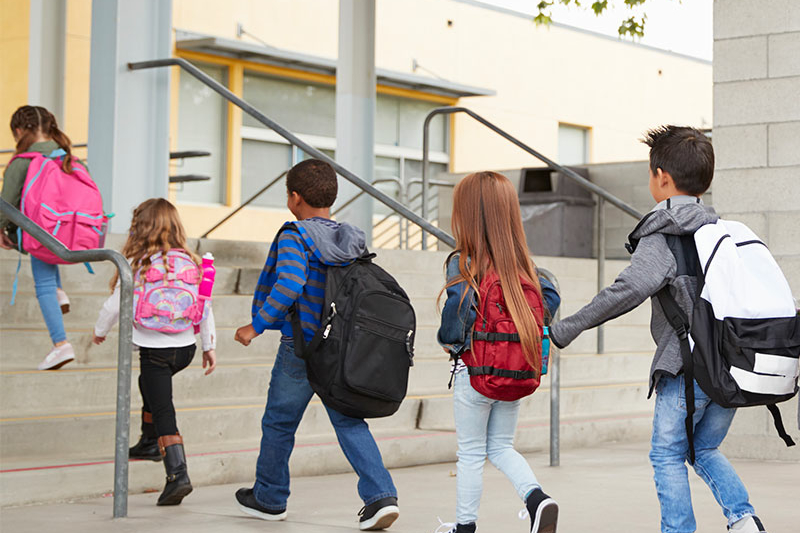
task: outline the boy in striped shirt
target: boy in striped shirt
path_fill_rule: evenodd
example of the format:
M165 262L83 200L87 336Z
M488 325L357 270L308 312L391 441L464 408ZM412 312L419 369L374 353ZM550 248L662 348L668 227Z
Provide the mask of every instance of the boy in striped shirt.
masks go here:
M246 346L266 329L279 329L283 334L272 372L265 411L262 421L262 438L254 487L238 489L236 496L240 509L247 514L267 520L285 520L289 492L289 458L294 445L295 432L313 393L306 376L305 362L294 355L292 324L287 315L293 305L300 316L304 339L309 342L320 325L325 292L326 271L329 266L347 265L363 254L366 248L364 232L351 225L330 220L330 209L337 196L337 179L333 168L323 161L311 159L297 164L287 174L287 206L298 221L287 222L274 239L254 294L251 323L237 329L235 340ZM365 420L348 417L325 406L341 447L359 477L358 492L364 502L358 527L362 530L379 530L390 526L398 517L397 492Z

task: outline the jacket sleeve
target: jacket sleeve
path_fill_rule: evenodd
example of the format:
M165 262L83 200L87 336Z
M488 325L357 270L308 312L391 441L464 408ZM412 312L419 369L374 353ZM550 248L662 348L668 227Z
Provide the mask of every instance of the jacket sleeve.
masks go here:
M277 260L275 270L277 274L277 279L271 287L264 286L262 282L266 280L266 268L260 277L256 292L268 293L260 308L253 316L252 324L256 332L261 333L267 329L276 329L285 319L289 309L297 300L302 292L308 277L308 261L301 236L295 230L284 230L280 234L277 246Z
M19 208L25 179L27 174L27 170L30 163L29 160L20 158L13 161L7 167L3 176L3 181L2 192L0 192L0 196L14 207ZM0 231L10 225L10 221L0 213Z
M551 340L560 348L566 347L583 331L597 326L631 311L659 290L675 275L677 268L675 260L662 234L652 234L641 239L635 252L631 257L631 264L621 272L614 283L597 294L592 301L577 312L553 325L550 329Z
M549 316L553 317L560 306L561 300L560 296L552 283L542 276L539 276L539 280L543 299L546 310Z
M460 353L469 348L471 341L470 333L477 315L474 304L475 298L474 290L465 282L463 281L446 289L447 298L442 312L440 329L437 334L437 339L440 345L448 349L452 355ZM447 265L447 272L446 276L448 281L458 275L458 256L454 256ZM462 295L466 294L462 300Z
M114 291L104 303L99 313L94 330L94 334L99 337L106 337L112 328L114 324L118 321L120 309L120 286L118 284Z
M205 319L200 324L200 334L202 347L202 351L208 351L216 348L216 335L215 320L211 301L210 300L205 303L208 308L208 313Z

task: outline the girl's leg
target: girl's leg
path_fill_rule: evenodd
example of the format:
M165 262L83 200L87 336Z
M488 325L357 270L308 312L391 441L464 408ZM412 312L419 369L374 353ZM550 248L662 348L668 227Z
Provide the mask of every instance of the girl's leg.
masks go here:
M141 373L141 389L151 411L157 436L174 435L178 433L174 406L172 399L172 377L173 373L171 363L174 358L175 348L152 348L140 347Z
M59 284L59 275L57 266L49 264L31 256L31 266L37 299L52 342L57 346L65 344L67 339L63 322L61 309L57 299L56 290Z
M458 445L457 480L457 500L456 519L459 524L469 524L477 521L482 489L482 475L487 452L487 427L493 401L476 392L471 386L468 373L464 370L455 375L454 412Z
M534 490L541 487L527 461L512 447L517 423L519 408L519 401L512 402L497 402L493 404L488 423L487 451L489 459L495 467L506 475L513 485L519 496L524 502L529 494Z

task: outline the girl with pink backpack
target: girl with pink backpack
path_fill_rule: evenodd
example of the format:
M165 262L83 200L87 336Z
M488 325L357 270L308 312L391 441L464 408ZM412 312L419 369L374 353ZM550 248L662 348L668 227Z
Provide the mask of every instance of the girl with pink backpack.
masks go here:
M70 139L59 129L54 115L43 107L26 105L18 108L12 116L10 126L16 145L15 153L5 170L1 196L55 236L71 249L96 248L104 219L102 208L102 200L96 186L89 175L85 164L72 155ZM38 366L38 370L55 370L75 359L74 348L67 340L62 314L69 311L70 301L62 288L58 264L62 261L4 217L0 216L0 247L29 253L37 299L53 345L52 349ZM51 217L52 227L46 227L36 215ZM42 197L48 195L59 199L61 203L44 201ZM71 237L79 234L89 237L76 242ZM17 284L15 279L14 292L15 297ZM91 190L96 194L83 194ZM75 229L80 223L80 231ZM64 176L70 179L57 179Z
M172 376L190 365L196 351L195 334L200 333L202 345L202 365L207 375L214 371L216 364L215 344L216 334L210 298L215 274L212 257L208 254L201 260L187 248L185 232L176 208L164 198L146 200L134 210L128 239L120 252L130 261L134 276L134 316L133 343L139 347L140 366L139 387L143 401L141 429L142 433L138 443L130 448L129 458L163 461L167 475L165 488L158 499L157 505L178 505L192 490L187 468L182 436L178 432L172 396ZM101 344L119 317L120 291L117 273L111 280L112 294L104 304L95 326L94 343Z

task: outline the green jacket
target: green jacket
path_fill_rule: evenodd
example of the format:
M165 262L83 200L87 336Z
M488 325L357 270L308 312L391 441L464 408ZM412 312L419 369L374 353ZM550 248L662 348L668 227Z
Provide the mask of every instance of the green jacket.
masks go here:
M3 177L2 193L0 191L0 196L9 203L18 208L20 207L22 191L30 163L29 159L20 158L13 161L6 168ZM53 140L34 143L27 151L40 153L47 155L60 148L58 144ZM16 233L17 227L4 216L0 213L0 230L5 230L11 239L16 243ZM85 166L85 162L80 162Z

